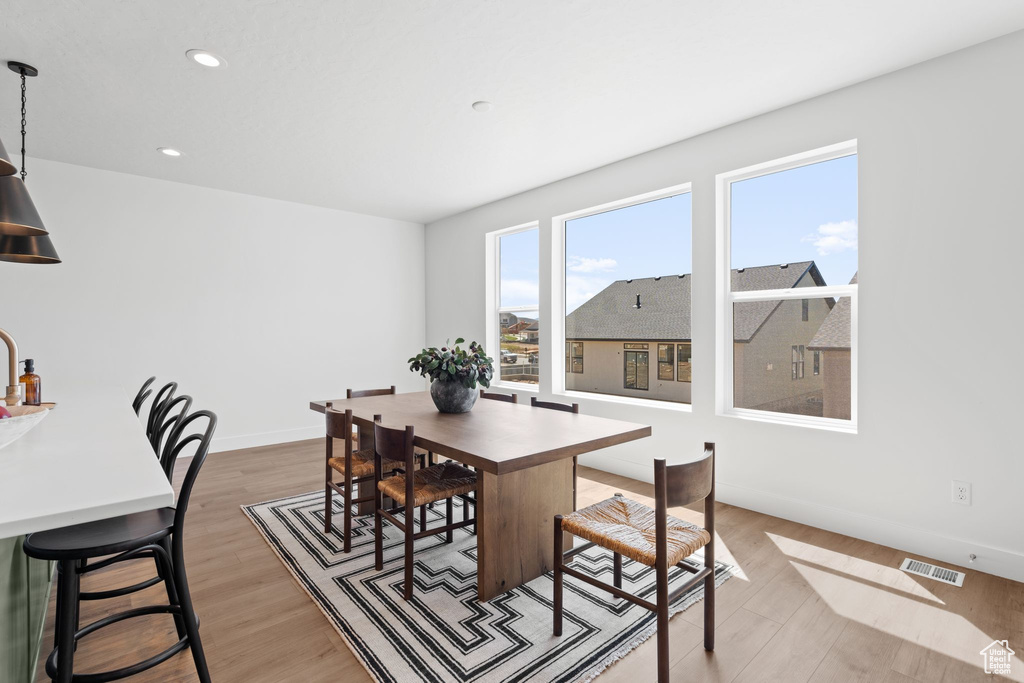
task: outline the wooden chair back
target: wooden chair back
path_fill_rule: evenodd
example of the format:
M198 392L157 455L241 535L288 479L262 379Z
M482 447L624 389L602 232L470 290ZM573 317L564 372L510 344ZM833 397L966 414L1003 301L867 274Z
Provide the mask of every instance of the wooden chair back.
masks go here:
M384 427L375 416L374 431L374 446L376 454L383 460L394 461L400 461L406 463L408 473L413 471L414 449L414 426L407 426L403 429Z
M493 392L485 392L484 390L480 390L480 398L501 401L516 404L518 403L518 394L505 394Z
M656 497L664 494L666 507L677 507L714 496L715 470L714 463L715 443L705 442L703 456L694 461L668 466L664 459L655 459ZM659 479L663 480L664 486L658 486Z
M328 438L346 439L351 440L353 432L353 414L351 408L344 411L338 411L333 409L333 402L327 402L325 411L326 425L326 434Z
M393 384L390 388L384 389L357 390L347 389L346 394L346 398L349 399L363 397L387 395L392 395L396 394L396 388Z
M536 396L531 396L531 406L540 408L556 410L578 414L579 412L579 403L565 404L555 402L543 401L538 400Z

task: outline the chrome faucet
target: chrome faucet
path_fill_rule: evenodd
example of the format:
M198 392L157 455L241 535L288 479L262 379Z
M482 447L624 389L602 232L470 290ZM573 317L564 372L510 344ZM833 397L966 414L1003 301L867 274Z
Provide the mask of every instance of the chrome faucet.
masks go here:
M21 390L21 386L18 377L18 349L16 341L9 333L0 328L0 337L6 344L8 349L9 363L9 384L6 389L6 394L5 401L8 406L20 405L22 401Z

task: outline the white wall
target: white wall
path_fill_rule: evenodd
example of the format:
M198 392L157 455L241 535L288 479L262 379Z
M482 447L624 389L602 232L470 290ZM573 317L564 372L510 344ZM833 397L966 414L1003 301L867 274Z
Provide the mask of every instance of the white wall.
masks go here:
M693 412L580 400L584 412L652 424L654 437L581 458L584 464L651 481L653 456L690 459L704 440L718 442L719 495L722 500L964 565L973 551L978 569L1024 581L1024 452L1019 435L1022 371L1014 350L1021 335L1019 260L1024 249L1020 199L1024 153L1024 91L1019 85L1024 53L1024 33L1018 33L450 217L427 226L427 342L434 343L453 335L484 339L485 233L539 219L541 228L541 317L549 316L551 217L684 182L693 182L694 357ZM714 416L715 241L715 174L854 138L859 140L860 208L860 433L855 435ZM951 503L951 479L973 482L974 503L969 508ZM542 352L541 373L551 377L550 346ZM628 127L608 134L628 135Z
M221 417L214 449L222 450L315 437L323 434L322 417L308 410L309 400L342 397L346 388L396 384L400 390L422 390L422 380L408 371L404 361L424 343L424 229L421 225L52 162L29 159L28 187L64 263L57 265L0 264L0 326L15 335L23 357L35 358L45 400L60 401L62 390L103 377L124 385L132 396L146 376L177 380L199 407L212 409Z

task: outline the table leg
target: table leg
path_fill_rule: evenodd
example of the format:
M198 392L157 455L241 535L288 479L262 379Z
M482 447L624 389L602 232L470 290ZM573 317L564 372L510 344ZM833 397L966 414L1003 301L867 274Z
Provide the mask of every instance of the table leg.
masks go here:
M358 436L354 442L353 448L358 450L371 449L374 445L374 435L372 426L365 427L357 424ZM353 485L353 498L357 498L373 494L373 481ZM374 512L374 503L372 499L371 500L357 504L357 515L372 515Z
M573 510L572 459L558 461L501 475L484 472L479 473L477 521L478 579L478 598L485 601L540 576L553 568L552 521L556 514L567 514ZM572 537L566 533L565 549L572 547Z

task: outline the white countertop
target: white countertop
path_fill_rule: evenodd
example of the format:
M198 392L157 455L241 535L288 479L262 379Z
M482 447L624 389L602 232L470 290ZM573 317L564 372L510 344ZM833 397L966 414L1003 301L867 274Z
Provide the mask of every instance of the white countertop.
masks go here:
M46 396L57 402L57 407L25 436L0 450L0 538L4 538L151 509L174 505L174 494L145 436L143 424L131 408L131 400L118 385L93 386L77 395Z

